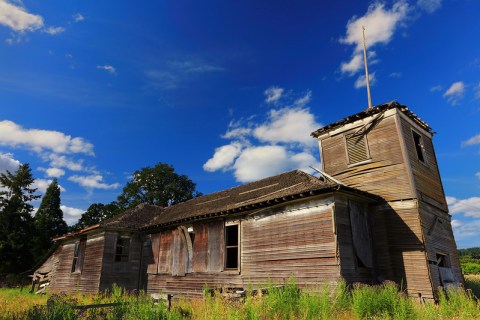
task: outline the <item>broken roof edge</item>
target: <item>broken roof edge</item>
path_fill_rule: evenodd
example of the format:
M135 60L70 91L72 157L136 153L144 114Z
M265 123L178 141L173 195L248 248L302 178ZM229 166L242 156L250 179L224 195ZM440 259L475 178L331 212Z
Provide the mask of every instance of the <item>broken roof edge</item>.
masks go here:
M99 228L100 226L100 224L96 224L86 228L58 237L51 239L54 241L62 240L68 238L76 236L82 234L86 233L86 232L94 230Z
M433 135L435 133L431 127L424 121L419 117L411 111L409 110L407 106L401 104L394 100L389 102L375 106L371 108L366 109L360 112L346 117L342 119L327 125L311 133L311 136L316 138L323 134L333 130L348 123L366 118L387 110L396 108L417 124L422 128L428 132Z
M290 195L249 204L244 206L222 211L208 213L182 219L173 220L169 222L146 226L138 229L142 231L146 232L165 227L179 225L187 222L191 222L213 218L218 218L241 213L254 209L259 208L271 207L286 202L303 198L307 198L331 192L339 191L364 197L369 198L373 201L384 201L382 197L358 189L343 185L337 184L330 184L322 188L318 188Z

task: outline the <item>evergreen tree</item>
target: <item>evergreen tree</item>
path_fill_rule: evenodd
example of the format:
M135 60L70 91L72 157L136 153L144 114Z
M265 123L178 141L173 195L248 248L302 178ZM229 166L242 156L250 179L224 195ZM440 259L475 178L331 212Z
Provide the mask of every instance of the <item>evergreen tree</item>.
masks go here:
M35 255L37 259L43 257L44 255L53 244L53 238L66 234L68 229L67 225L63 218L63 213L60 207L60 195L61 191L56 178L54 179L48 187L37 212L36 212L34 220L36 231L36 236L35 247L36 245Z
M32 215L33 207L29 202L40 197L33 193L37 190L30 187L34 182L29 164L24 164L19 166L18 170L13 174L9 171L0 174L0 187L3 189L0 192L0 255L1 259L0 266L0 273L17 273L28 270L33 265L32 252L32 246L34 229Z

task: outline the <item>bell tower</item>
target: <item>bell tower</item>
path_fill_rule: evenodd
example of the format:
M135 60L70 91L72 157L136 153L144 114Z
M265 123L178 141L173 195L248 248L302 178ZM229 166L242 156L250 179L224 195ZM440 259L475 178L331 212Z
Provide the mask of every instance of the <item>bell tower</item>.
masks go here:
M379 280L390 279L406 286L408 294L433 299L438 286L463 283L457 250L451 226L451 221L439 172L432 140L434 133L430 126L406 107L396 102L391 102L377 106L347 117L317 130L311 134L318 139L323 171L346 185L381 196L384 200L370 208L377 272Z

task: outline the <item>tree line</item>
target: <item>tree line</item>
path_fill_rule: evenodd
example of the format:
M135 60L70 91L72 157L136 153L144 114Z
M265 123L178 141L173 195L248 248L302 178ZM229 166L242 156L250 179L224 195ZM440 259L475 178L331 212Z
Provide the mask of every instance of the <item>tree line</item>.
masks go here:
M196 184L190 180L187 176L176 173L173 166L163 163L159 163L153 167L145 167L136 171L123 189L117 200L107 204L97 203L91 204L75 225L67 226L61 208L61 191L57 179L53 179L47 189L35 214L31 202L40 198L36 193L36 189L32 187L34 180L29 164L23 164L14 172L0 173L0 274L19 273L27 271L44 258L53 244L53 239L71 232L77 231L101 222L140 204L144 203L166 207L189 200L202 194L196 190Z

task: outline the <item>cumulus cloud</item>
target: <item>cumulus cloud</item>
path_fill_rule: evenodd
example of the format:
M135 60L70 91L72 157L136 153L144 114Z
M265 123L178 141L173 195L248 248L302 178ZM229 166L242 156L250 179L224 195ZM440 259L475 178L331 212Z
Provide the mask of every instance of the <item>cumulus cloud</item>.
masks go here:
M308 109L302 108L292 108L287 107L277 110L273 109L269 112L268 117L266 122L257 126L253 131L253 135L259 140L263 142L276 143L280 142L287 143L298 143L306 145L311 145L316 142L311 138L309 134L319 128L321 126L315 120L314 116Z
M64 217L64 219L68 225L72 225L76 223L80 218L81 216L86 210L70 207L61 204L60 209L62 210Z
M21 6L21 2L12 3L12 1L0 0L0 24L4 25L17 32L34 31L42 28L44 24L43 19L40 15L30 14L25 8Z
M230 122L227 132L221 137L232 141L228 144L216 148L214 154L203 166L204 170L211 172L220 170L225 171L232 171L237 181L242 182L248 182L252 181L293 169L298 169L310 171L309 165L318 166L318 160L314 155L315 139L310 137L310 133L322 126L317 123L313 115L305 105L311 101L311 92L307 91L304 95L295 96L289 93L289 97L281 100L289 106L272 109L265 115L262 121L259 116L253 116L246 119ZM277 92L266 93L267 98L276 96L270 103L274 101L278 102L283 92L283 88L281 93Z
M444 90L442 89L444 88L440 85L437 85L430 88L431 93L432 92L436 92Z
M79 160L77 161L70 159L63 155L51 154L50 153L47 157L47 161L49 161L51 166L54 167L62 168L66 168L73 171L82 171L86 169L83 165L83 160Z
M459 102L463 97L465 90L465 84L461 81L459 81L454 83L447 89L443 95L451 105L458 105Z
M33 129L26 129L11 121L5 120L0 122L0 145L14 147L26 147L39 152L46 150L52 151L58 153L84 153L89 155L93 155L93 145L80 137L72 137L61 132L49 130Z
M112 189L116 189L121 186L120 185L119 183L108 184L104 182L103 181L103 177L100 175L95 175L83 176L76 175L69 177L68 180L77 183L81 186L88 189L102 189L107 190Z
M480 134L478 134L474 136L463 142L462 143L463 146L467 146L480 144Z
M214 156L210 159L202 166L205 171L213 172L220 169L225 170L229 169L233 163L236 157L241 153L242 147L240 143L236 142L228 145L225 145L215 149Z
M272 86L264 91L264 95L266 96L265 102L269 104L274 104L278 102L281 98L284 91L284 89L279 87Z
M15 172L21 164L20 161L17 160L13 158L13 154L9 153L0 153L0 172L6 172L7 170L11 172Z
M58 178L63 177L61 176L65 175L65 170L58 168L54 167L50 168L45 168L39 167L38 170L45 172L45 173L47 177Z
M354 46L354 50L350 60L341 64L340 70L344 73L353 75L360 71L363 66L363 44L362 27L366 27L366 40L368 48L371 49L375 46L381 44L388 44L391 40L395 32L402 22L406 19L409 8L408 3L402 1L398 1L389 9L382 3L375 3L369 6L366 14L360 17L355 16L350 19L347 23L345 36L340 39L340 43L348 45Z
M85 20L85 18L82 14L78 13L77 13L72 16L72 17L75 23L81 22L81 21Z
M454 197L447 197L447 201L449 208L451 214L462 214L467 217L480 218L480 197L473 197L465 199L458 199Z
M97 65L97 69L101 69L106 71L111 74L115 75L116 73L116 68L110 65Z
M355 82L354 87L357 89L364 87L366 87L366 76L364 75L360 75ZM376 82L376 76L375 78L376 73L374 72L370 74L369 73L369 78L370 86L374 86Z
M433 13L434 12L440 8L442 4L442 0L418 0L417 3L417 7L429 13Z

